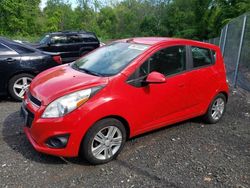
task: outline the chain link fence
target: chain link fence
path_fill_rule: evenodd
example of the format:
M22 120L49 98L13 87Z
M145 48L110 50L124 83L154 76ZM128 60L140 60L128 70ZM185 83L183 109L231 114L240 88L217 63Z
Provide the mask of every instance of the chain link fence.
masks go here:
M229 81L234 87L238 86L250 92L250 12L248 12L236 18L227 24L221 31L220 37L214 38L203 42L211 43L220 46L221 50L223 54L227 73L227 77Z

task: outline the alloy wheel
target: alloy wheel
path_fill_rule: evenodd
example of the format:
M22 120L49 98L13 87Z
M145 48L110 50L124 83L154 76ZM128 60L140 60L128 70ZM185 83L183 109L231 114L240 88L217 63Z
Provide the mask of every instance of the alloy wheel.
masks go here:
M122 144L122 134L120 130L117 127L113 126L109 126L102 129L95 135L93 140L92 142L91 151L94 157L100 160L105 160L110 158L114 155L115 155L117 151L118 151Z
M18 79L14 82L13 88L13 92L14 90L15 95L21 98L23 98L25 92L28 88L32 80L32 78L27 77L23 77Z
M217 121L218 120L220 119L223 114L225 107L225 103L223 99L221 98L217 98L214 102L212 106L212 113L211 111L212 115L211 113L213 119Z

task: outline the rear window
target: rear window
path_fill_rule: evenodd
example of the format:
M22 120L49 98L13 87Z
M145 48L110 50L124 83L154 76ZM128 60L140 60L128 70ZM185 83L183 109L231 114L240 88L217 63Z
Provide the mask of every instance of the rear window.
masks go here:
M214 63L214 57L212 56L212 52L211 50L206 48L196 47L192 46L191 48L193 60L193 67L199 67L209 65Z

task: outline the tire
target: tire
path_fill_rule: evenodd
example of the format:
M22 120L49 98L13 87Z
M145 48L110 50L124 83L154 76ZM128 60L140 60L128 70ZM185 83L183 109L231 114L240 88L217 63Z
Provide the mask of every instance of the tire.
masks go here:
M25 92L28 88L31 82L34 77L33 75L25 73L21 73L23 74L19 74L12 77L9 81L8 87L8 91L10 95L14 100L18 101L22 101L23 97L23 96Z
M116 158L122 149L125 143L126 139L126 131L124 126L119 120L112 118L106 118L108 119L103 119L94 124L88 131L83 139L80 149L80 156L87 160L90 163L95 165L100 164L106 163ZM108 137L108 133L111 133L110 137ZM113 132L113 137L112 135Z
M214 124L218 122L223 116L225 112L226 108L226 102L227 102L226 98L224 94L221 93L217 95L210 104L208 109L206 113L203 118L206 123L210 124Z

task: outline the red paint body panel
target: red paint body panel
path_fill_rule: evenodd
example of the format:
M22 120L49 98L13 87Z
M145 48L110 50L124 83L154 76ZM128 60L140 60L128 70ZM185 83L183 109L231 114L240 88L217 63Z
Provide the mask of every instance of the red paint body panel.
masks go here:
M36 150L53 155L72 157L78 155L79 149L82 139L88 130L94 123L103 118L110 116L118 116L127 121L129 127L130 137L158 128L174 123L205 114L210 103L215 96L221 92L228 94L228 86L226 82L226 78L225 69L219 47L213 45L195 41L179 39L159 38L136 38L120 40L125 41L129 40L132 43L141 43L151 45L144 53L139 56L117 75L110 77L101 77L89 75L75 70L68 65L64 65L50 69L38 75L32 82L30 89L31 94L43 102L39 108L32 104L25 96L26 106L35 116L31 128L25 127L25 132L29 140ZM145 87L135 87L127 83L128 77L148 58L154 53L160 49L176 45L192 45L213 49L216 53L216 63L210 66L189 70L182 73L166 77L166 82L157 84L150 84ZM101 85L106 86L80 107L63 117L45 119L41 117L46 107L50 103L54 100L60 97L78 90L94 87ZM45 143L48 138L56 135L69 134L69 140L66 148L60 149L53 149L48 147Z

